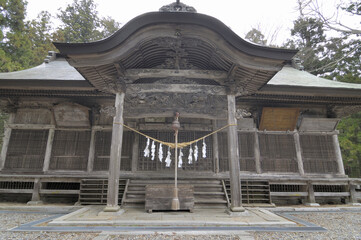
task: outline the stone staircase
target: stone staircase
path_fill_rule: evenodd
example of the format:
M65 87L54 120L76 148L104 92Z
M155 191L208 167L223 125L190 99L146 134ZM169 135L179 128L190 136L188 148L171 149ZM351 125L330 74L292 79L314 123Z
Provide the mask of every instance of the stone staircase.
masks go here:
M81 205L105 205L107 200L107 194L108 180L106 179L82 179L81 182L80 186L79 201ZM129 182L129 180L125 179L120 179L119 182L119 191L118 200L119 204L121 204L123 199L124 193L126 190L127 182Z
M194 186L195 208L227 208L227 202L224 190L222 184L221 180L206 179L194 180L195 179L188 180L184 180L180 179L177 184L189 184ZM174 179L161 179L157 180L153 179L151 180L130 180L125 197L123 202L124 206L133 207L144 208L145 200L145 186L149 184L174 184Z
M268 181L266 180L252 180L243 179L241 180L242 198L242 204L245 206L249 206L260 207L264 206L267 207L274 206L271 202L270 186ZM224 181L224 185L228 196L229 202L229 204L231 200L230 185L230 181L228 180L222 180Z

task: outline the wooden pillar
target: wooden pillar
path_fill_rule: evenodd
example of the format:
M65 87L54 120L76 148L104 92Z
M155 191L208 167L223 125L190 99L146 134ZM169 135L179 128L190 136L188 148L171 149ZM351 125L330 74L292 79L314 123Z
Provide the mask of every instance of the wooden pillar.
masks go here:
M33 205L42 204L43 202L41 200L40 196L41 182L39 178L35 178L34 180L34 184L32 196L31 202L30 200L27 204L29 205Z
M219 157L218 140L218 134L216 133L212 135L213 145L213 155L214 171L216 174L219 173ZM212 122L214 131L217 130L217 124L216 120L213 120Z
M342 157L339 143L338 139L338 135L337 134L333 134L335 135L332 135L332 138L335 152L337 164L338 166L338 174L345 175L345 172Z
M306 204L304 205L311 206L319 206L318 202L317 204L315 198L314 190L312 182L308 181L307 184L308 195Z
M135 133L134 132L134 137L132 151L132 163L131 170L132 172L136 172L137 170L139 154L139 134Z
M121 157L122 146L123 134L123 121L124 123L123 116L124 99L125 93L123 92L116 93L115 107L116 111L113 120L112 136L111 145L111 149L109 167L108 185L107 198L107 205L104 210L104 212L117 212L120 208L118 204L119 182L120 169Z
M88 161L87 168L87 172L91 172L93 171L95 155L95 139L96 131L93 126L91 131L91 135L89 151Z
M228 148L229 168L230 176L231 198L231 212L242 212L246 210L242 206L241 184L240 175L240 168L238 146L239 148L238 142L237 121L235 117L236 109L236 102L235 95L227 95L228 107L228 124L234 124L228 127Z
M7 152L10 140L12 129L7 126L5 126L4 132L3 143L0 156L0 171L4 168L6 159ZM9 113L9 119L8 117L7 123L13 123L15 117L15 113L11 113L10 115Z
M257 174L261 174L262 172L260 158L260 149L259 142L258 131L255 131L254 134L254 148L255 164L256 172Z
M53 128L49 130L46 149L44 160L43 167L43 172L47 172L49 169L50 162L52 149L55 132L55 129Z
M300 175L304 175L304 169L302 155L301 147L300 142L299 134L296 130L294 133L294 138L296 154L297 161L299 173Z

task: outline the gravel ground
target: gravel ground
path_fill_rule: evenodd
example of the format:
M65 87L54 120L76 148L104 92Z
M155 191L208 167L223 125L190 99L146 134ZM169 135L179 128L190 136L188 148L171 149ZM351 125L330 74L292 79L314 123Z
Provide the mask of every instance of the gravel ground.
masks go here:
M37 239L56 240L60 239L75 240L86 240L90 239L99 240L111 240L130 239L134 240L153 239L161 240L165 239L182 240L201 239L199 240L217 239L221 240L246 239L288 239L354 239L361 240L361 213L343 212L345 213L329 213L320 212L314 213L295 214L296 217L313 223L328 229L328 232L314 232L310 233L304 232L250 232L240 236L234 235L177 235L173 234L167 235L162 234L142 235L116 235L112 233L109 235L102 233L77 233L39 232L11 232L7 230L23 224L38 220L50 216L46 214L22 213L0 213L0 240L12 239L16 240L25 239L30 240Z
M254 236L256 240L281 239L315 239L320 240L327 239L345 239L349 240L354 239L361 240L361 213L344 213L346 212L338 213L328 213L316 212L318 213L297 214L293 215L296 217L318 225L327 229L327 232L285 232L255 232Z

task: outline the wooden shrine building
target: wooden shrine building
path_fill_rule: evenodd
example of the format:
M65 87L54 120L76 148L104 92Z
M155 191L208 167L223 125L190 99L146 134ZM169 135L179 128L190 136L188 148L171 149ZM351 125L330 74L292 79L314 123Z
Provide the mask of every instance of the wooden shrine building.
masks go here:
M171 127L175 111L180 113L179 142L186 142L199 138L229 124L228 128L205 138L206 154L191 162L187 158L191 147L183 147L183 162L178 169L179 182L194 185L195 207L228 207L237 212L243 204L254 205L277 203L306 203L311 204L342 201L356 203L360 200L360 179L351 179L345 174L336 127L340 118L361 109L361 85L344 83L323 79L301 70L293 59L297 51L259 46L243 40L216 18L196 13L194 8L176 2L153 12L136 17L111 36L103 40L90 43L54 43L60 53L51 52L42 65L26 70L0 74L0 97L1 109L10 115L5 127L0 162L0 198L5 200L11 196L28 201L77 201L83 204L107 204L107 210L117 210L119 205L144 207L146 185L172 183L174 172L174 161L167 167L165 161L158 160L160 146L156 143L155 160L144 156L147 138L121 125L127 125L146 135L168 142L174 142L174 132ZM202 142L195 144L201 152ZM168 150L164 147L164 158Z

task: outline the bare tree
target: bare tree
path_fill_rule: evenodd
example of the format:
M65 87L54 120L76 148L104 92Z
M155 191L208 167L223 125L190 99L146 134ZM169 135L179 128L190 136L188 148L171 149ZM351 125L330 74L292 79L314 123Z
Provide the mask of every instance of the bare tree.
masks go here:
M361 34L361 27L351 26L340 21L340 15L349 14L356 18L360 18L359 21L361 21L361 2L356 0L352 0L347 3L340 1L336 8L335 13L330 16L326 15L321 6L318 0L297 0L298 6L299 11L301 16L309 15L315 17L323 22L325 26L331 30L334 30L343 33L350 34L354 34L358 35Z

